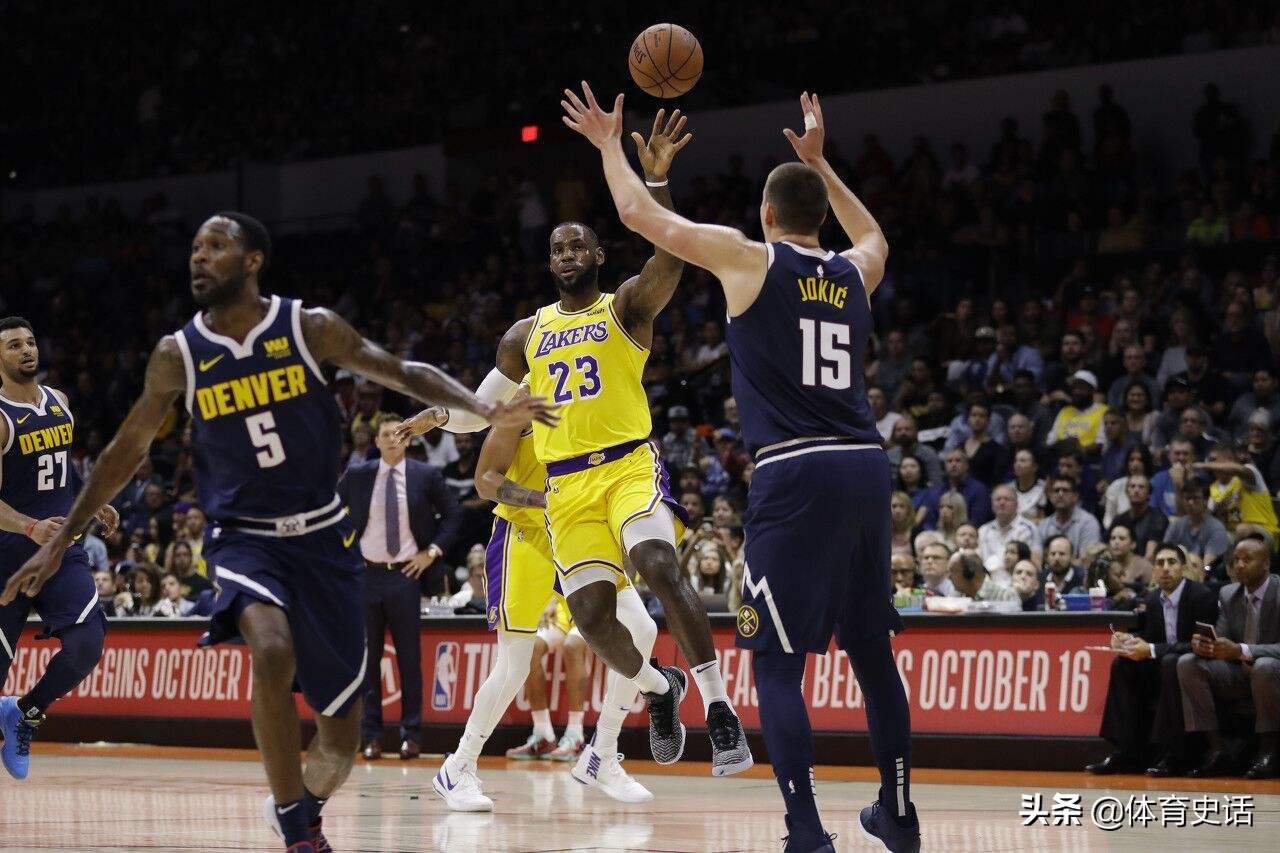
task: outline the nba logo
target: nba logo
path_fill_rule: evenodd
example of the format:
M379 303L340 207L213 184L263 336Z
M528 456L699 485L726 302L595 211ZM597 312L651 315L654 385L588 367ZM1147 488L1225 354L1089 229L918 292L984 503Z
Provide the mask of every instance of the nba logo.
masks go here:
M431 706L434 711L447 711L453 709L457 674L459 647L457 642L441 642L437 644L434 671Z

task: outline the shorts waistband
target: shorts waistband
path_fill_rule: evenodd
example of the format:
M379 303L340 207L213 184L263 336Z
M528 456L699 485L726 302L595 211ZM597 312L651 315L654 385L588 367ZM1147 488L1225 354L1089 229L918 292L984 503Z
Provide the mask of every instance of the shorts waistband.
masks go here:
M580 456L554 462L547 463L548 477L562 476L575 473L619 460L638 448L648 443L650 439L639 439L605 448Z
M823 437L804 437L776 443L762 448L754 455L757 468L771 462L816 452L855 450L883 450L882 446L850 437L832 436Z
M304 535L331 526L347 515L347 509L336 494L330 503L319 509L293 515L273 518L261 518L235 517L218 521L216 525L232 530L272 537L291 537Z

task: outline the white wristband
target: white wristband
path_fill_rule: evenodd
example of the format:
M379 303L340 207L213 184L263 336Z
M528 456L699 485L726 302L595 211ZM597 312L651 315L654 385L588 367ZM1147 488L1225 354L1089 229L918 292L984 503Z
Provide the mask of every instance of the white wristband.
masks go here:
M663 181L657 182L646 180L645 181L646 186L653 188L657 188L667 186L669 182L666 178Z

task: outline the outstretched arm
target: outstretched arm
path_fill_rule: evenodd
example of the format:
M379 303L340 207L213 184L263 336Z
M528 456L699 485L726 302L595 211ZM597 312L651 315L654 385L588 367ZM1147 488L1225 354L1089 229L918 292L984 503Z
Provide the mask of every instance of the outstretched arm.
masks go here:
M878 224L864 205L839 177L824 156L825 125L819 98L803 93L800 99L805 118L805 134L799 137L787 127L782 132L791 143L801 161L818 171L828 190L829 202L838 221L854 246L841 254L858 267L868 294L872 293L883 278L888 252L888 244Z
M144 460L147 452L174 400L185 388L185 373L180 352L173 336L166 336L156 346L148 362L143 392L129 412L112 440L101 453L93 470L59 530L9 581L0 596L0 604L8 604L19 592L33 597L60 566L63 554L77 531L83 530L105 504L122 489Z
M430 404L442 404L451 408L471 412L491 423L523 422L531 417L554 426L552 408L541 398L530 398L513 407L501 402L485 403L458 382L432 365L401 360L362 336L344 320L329 309L315 308L303 311L302 326L308 347L318 360L332 363L364 376L386 387Z
M671 254L710 271L722 282L730 315L739 314L752 304L761 287L767 263L767 251L765 245L750 240L740 231L726 227L695 223L664 208L651 198L627 161L621 145L623 95L617 96L612 112L605 113L597 103L589 86L583 82L585 102L570 90L565 91L565 124L585 137L601 151L605 177L620 218L625 226Z
M478 493L483 498L512 506L546 508L545 492L527 488L509 479L506 474L514 460L524 429L518 425L494 427L485 438L477 460L475 484ZM527 389L521 389L520 395L527 395Z
M670 300L682 274L684 261L662 248L655 245L655 252L638 275L624 282L617 291L613 305L625 328L642 345L648 346L652 335L652 322ZM636 147L649 195L665 210L674 210L667 173L675 155L693 138L691 133L680 136L687 118L676 109L664 124L665 110L659 110L655 117L652 131L647 143L638 132L631 135Z

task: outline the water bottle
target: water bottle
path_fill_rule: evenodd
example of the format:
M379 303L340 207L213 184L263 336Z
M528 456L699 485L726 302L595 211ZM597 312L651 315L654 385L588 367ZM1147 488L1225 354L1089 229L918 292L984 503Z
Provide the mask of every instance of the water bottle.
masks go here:
M1056 584L1051 577L1046 580L1044 588L1045 606L1045 611L1056 611L1058 608L1058 592Z

